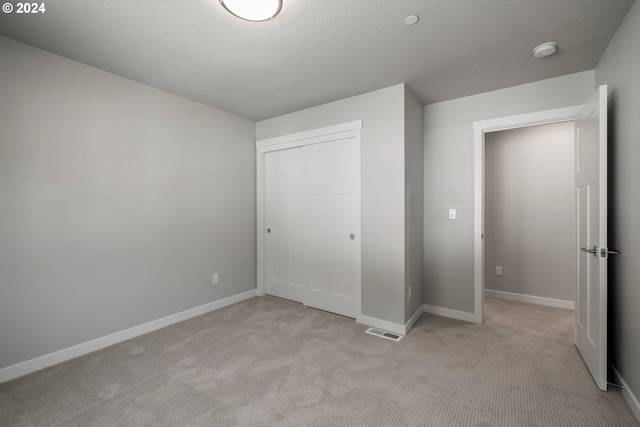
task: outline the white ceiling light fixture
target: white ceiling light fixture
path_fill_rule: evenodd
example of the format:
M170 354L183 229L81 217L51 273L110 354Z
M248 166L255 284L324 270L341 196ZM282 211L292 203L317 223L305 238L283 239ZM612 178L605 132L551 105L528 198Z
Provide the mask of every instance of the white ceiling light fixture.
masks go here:
M221 5L229 12L235 16L245 20L256 22L271 20L281 11L282 5L282 0L219 0Z
M540 45L533 49L533 53L535 58L543 58L551 55L555 53L557 49L557 43L553 42L548 42Z

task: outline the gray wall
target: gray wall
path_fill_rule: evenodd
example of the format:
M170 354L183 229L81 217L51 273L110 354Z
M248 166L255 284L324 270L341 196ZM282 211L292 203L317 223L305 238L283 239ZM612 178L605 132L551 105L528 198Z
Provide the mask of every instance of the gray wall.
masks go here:
M405 324L422 306L422 270L423 248L423 175L423 140L424 136L423 115L423 107L421 103L409 88L405 86L405 297L408 301L405 305ZM410 300L408 288L412 288Z
M168 94L46 52L0 37L0 265L0 369L5 367L255 288L255 126L253 122ZM220 274L220 284L214 287L211 282L214 271Z
M404 324L405 314L405 288L404 223L405 189L404 158L404 108L405 86L402 84L266 120L257 123L257 140L265 139L337 124L357 120L363 120L362 140L362 314L368 316L398 324Z
M583 104L594 91L594 71L586 71L579 73L496 91L425 106L424 189L424 303L431 305L471 313L474 307L474 236L473 232L474 196L474 141L473 122L513 115ZM457 208L458 220L448 220L448 208Z
M597 84L608 84L610 93L609 104L609 247L621 250L622 254L609 260L609 314L610 360L636 397L640 399L640 309L640 264L638 260L640 252L640 191L638 187L640 180L640 141L638 127L638 119L640 115L640 42L640 3L636 1L595 71ZM636 407L636 415L640 414L640 408Z
M576 277L576 231L574 175L574 122L565 122L489 133L485 135L485 289L570 301L574 301ZM495 276L495 266L503 266L503 277Z

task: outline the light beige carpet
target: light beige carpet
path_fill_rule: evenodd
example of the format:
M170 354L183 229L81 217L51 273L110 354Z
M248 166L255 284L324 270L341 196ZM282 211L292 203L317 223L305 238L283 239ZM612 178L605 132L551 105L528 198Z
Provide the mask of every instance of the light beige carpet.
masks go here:
M486 299L486 324L476 325L425 314L406 337L398 343L363 333L366 328L349 319L272 297L262 297L242 302L0 385L0 426L13 426L333 426L639 426L618 390L599 392L572 343L572 311L491 299Z

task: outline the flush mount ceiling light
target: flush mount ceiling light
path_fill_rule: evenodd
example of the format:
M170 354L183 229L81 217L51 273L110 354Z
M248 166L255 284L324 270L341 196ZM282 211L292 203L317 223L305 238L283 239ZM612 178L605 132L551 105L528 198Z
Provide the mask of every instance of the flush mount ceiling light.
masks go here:
M533 53L535 58L543 58L551 55L555 53L557 49L557 43L553 42L548 42L540 45L533 49Z
M273 19L280 11L282 7L282 0L219 0L222 6L229 12L235 16L245 20L257 22Z

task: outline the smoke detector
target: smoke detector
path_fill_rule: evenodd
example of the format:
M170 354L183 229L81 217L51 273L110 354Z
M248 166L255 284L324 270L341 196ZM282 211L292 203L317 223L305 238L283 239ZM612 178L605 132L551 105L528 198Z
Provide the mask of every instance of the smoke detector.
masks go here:
M419 21L419 17L417 15L413 14L408 16L404 19L404 23L408 26L414 25Z
M540 45L533 49L533 54L535 58L543 58L551 55L555 53L557 49L557 43L553 42L548 42Z

